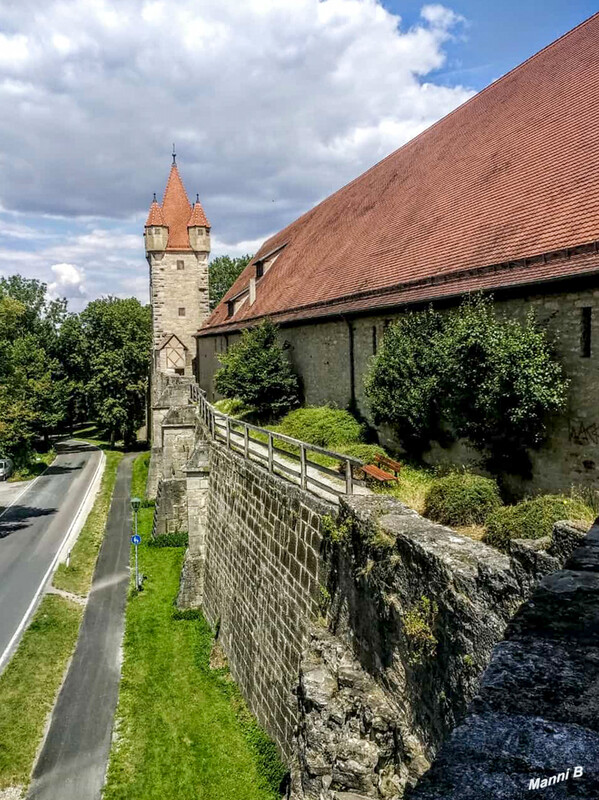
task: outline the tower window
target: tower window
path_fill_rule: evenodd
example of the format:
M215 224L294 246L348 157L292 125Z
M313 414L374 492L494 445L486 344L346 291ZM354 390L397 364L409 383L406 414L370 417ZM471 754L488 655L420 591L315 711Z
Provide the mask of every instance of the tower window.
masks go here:
M177 260L176 264L177 270L184 270L184 261L182 260Z
M178 309L178 313L179 317L185 317L186 313L186 311L184 307L179 307Z
M581 344L581 357L586 358L591 358L591 331L592 307L583 307L581 310L581 336L580 340Z
M372 325L372 349L373 355L376 355L377 351L377 329L376 325Z

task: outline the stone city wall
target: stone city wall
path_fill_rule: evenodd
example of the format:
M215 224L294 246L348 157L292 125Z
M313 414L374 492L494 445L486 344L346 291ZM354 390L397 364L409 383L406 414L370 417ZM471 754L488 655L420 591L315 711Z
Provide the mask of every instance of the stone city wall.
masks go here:
M430 770L408 796L412 800L477 800L484 797L502 800L538 796L550 800L567 797L595 800L599 794L599 527L596 523L568 560L564 569L546 576L509 625L505 639L496 648L468 714L442 747Z
M292 739L298 716L297 700L293 693L297 685L300 657L306 643L308 627L317 614L319 590L319 559L322 517L333 512L332 507L217 444L212 443L210 449L210 489L208 498L203 608L211 624L218 627L218 639L228 658L231 671L255 715L277 743L286 758L290 758Z

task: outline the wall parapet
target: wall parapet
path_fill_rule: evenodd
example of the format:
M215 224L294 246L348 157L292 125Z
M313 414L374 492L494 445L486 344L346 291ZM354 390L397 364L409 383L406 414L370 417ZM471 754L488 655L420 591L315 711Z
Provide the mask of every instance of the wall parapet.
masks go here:
M599 526L596 522L582 543L573 553L562 570L546 576L509 624L505 639L496 648L465 720L455 729L435 760L431 769L409 796L410 800L473 800L482 796L506 800L527 795L530 790L543 788L543 798L574 796L591 800L599 796L599 583Z

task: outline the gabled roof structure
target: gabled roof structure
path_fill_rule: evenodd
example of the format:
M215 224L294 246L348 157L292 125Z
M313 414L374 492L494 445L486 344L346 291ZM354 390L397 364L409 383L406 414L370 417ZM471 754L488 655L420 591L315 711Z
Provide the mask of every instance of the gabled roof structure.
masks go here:
M482 289L492 289L553 280L599 271L599 190L596 179L599 168L599 17L598 13L494 83L265 242L198 334L203 335L239 328L267 315L280 322L389 307ZM227 301L243 292L256 274L256 263L279 247L283 247L271 269L257 280L255 302L245 303L230 317Z
M188 227L197 226L210 227L198 197L192 208L176 164L173 159L161 206L154 200L151 204L146 226L168 226L168 235L167 250L184 251L192 250L189 239Z

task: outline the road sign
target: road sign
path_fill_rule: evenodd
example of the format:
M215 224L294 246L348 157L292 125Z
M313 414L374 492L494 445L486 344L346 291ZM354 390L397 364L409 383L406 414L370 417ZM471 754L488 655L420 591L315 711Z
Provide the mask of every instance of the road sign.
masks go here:
M131 540L132 544L137 545L139 545L141 542L141 536L140 536L136 534L131 537Z

